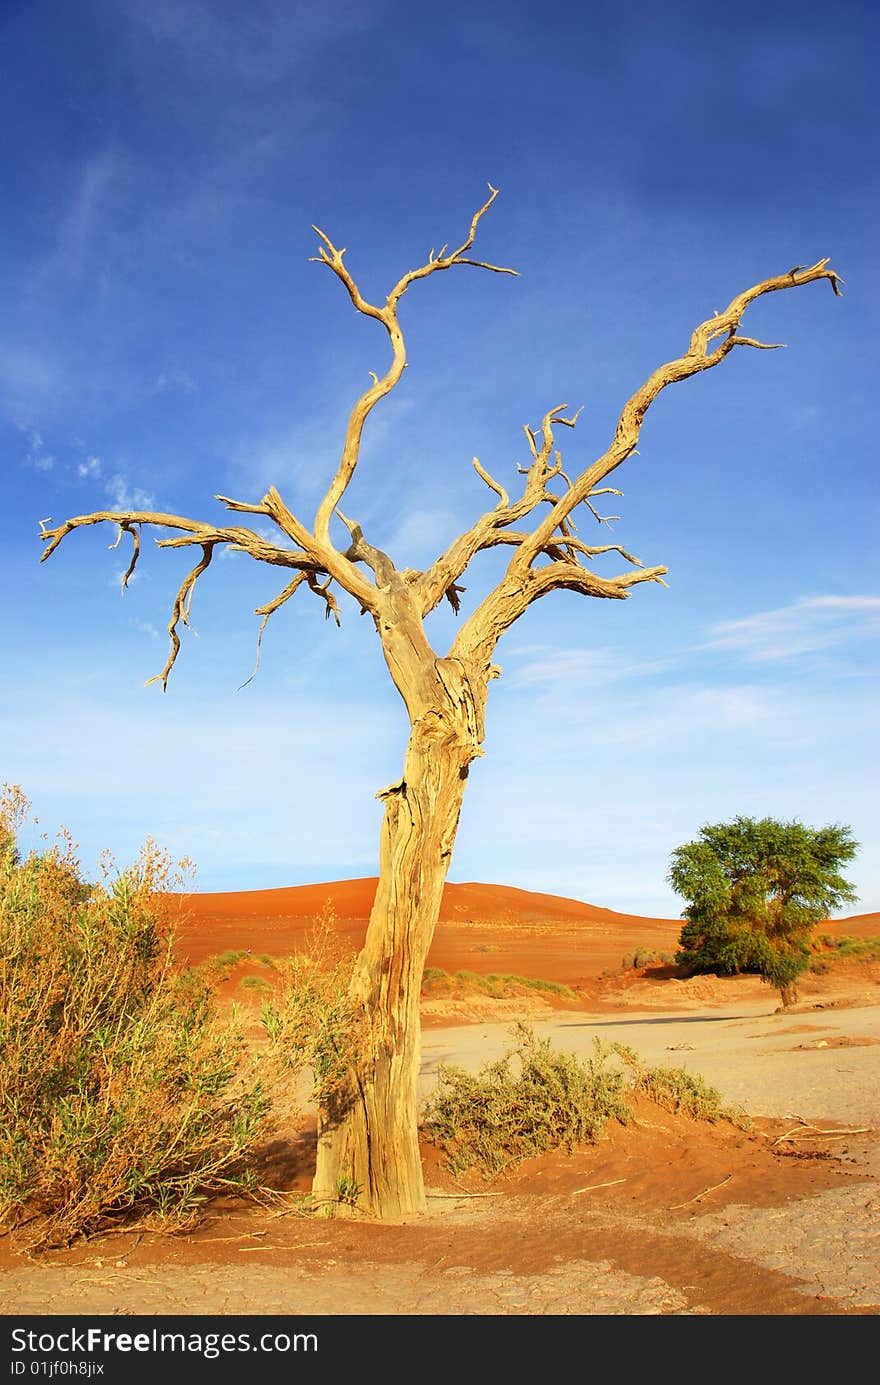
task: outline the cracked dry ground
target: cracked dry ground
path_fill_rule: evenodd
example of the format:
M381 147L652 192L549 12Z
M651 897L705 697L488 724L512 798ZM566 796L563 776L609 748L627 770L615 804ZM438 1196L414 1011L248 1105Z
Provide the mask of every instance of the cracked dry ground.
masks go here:
M835 1139L800 1128L787 1140L793 1121L762 1119L747 1133L723 1123L709 1126L642 1104L635 1125L610 1131L595 1147L540 1157L493 1183L451 1180L432 1149L424 1150L430 1195L428 1215L396 1227L329 1219L297 1210L287 1194L308 1188L314 1140L309 1130L277 1141L266 1153L265 1183L287 1192L260 1204L228 1200L213 1203L199 1228L170 1235L135 1230L96 1238L31 1260L7 1243L2 1252L0 1282L5 1314L426 1315L876 1315L880 1309L880 1146L874 1133Z

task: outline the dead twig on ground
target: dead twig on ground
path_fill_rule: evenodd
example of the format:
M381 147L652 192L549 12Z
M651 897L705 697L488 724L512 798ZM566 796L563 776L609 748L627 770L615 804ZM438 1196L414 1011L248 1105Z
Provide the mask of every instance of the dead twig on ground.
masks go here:
M273 1244L265 1244L245 1247L238 1247L238 1253L244 1253L258 1251L282 1251L290 1248L283 1245ZM297 1252L301 1247L296 1246Z
M435 1193L425 1193L429 1199L446 1199L481 1198L500 1197L505 1195L501 1192L474 1192L444 1193L439 1192Z
M232 1236L228 1236L212 1237L201 1239L199 1243L202 1244L228 1242L234 1242L240 1240L260 1237L268 1234L267 1231L255 1231Z
M627 1181L624 1177L610 1181L584 1187L573 1191L572 1196L578 1195L593 1190L609 1187Z
M734 1175L730 1173L720 1183L711 1186L705 1189L694 1197L683 1203L675 1205L668 1210L677 1210L701 1201L706 1196L724 1186L731 1181Z
M873 1133L875 1128L871 1126L865 1127L828 1130L804 1122L774 1139L770 1149L785 1141L795 1142L800 1140L818 1137L827 1138L844 1138L848 1136L865 1133ZM797 1134L806 1130L809 1134Z

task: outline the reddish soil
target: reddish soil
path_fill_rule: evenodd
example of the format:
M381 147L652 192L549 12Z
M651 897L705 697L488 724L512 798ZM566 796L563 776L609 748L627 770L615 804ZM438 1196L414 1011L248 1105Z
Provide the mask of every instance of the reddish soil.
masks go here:
M852 1111L875 1110L877 1085L865 1078L880 1049L880 965L833 961L826 973L806 977L798 1009L779 1017L772 993L753 978L679 978L670 964L620 968L623 957L638 948L673 954L681 922L624 915L565 899L495 886L449 885L429 964L449 972L511 974L565 983L575 994L569 999L512 985L500 1000L463 985L424 997L426 1037L456 1026L464 1044L488 1043L493 1020L559 1018L574 1032L591 1018L639 1025L666 1049L691 1049L697 1021L710 1021L719 1056L726 1041L750 1044L737 1070L762 1114L749 1131L728 1123L703 1124L643 1103L634 1125L613 1127L595 1146L541 1157L489 1185L473 1177L455 1181L431 1146L423 1148L429 1203L428 1215L395 1227L304 1212L295 1195L308 1192L315 1136L308 1111L281 1123L263 1153L260 1200L217 1199L197 1227L170 1235L134 1228L29 1259L11 1238L0 1244L0 1287L8 1313L61 1314L681 1315L876 1315L880 1310L877 1238L880 1233L880 1156L873 1116L846 1122L829 1115L849 1082ZM362 938L376 881L370 879L243 894L193 895L179 901L178 952L193 963L230 951L250 950L230 966L223 990L242 1001L260 996L255 977L271 985L274 960L305 946L316 915L331 900L340 934L355 947ZM821 931L867 937L880 933L880 914L832 921ZM794 1064L812 1064L806 1109L788 1110Z
M481 973L512 973L575 984L581 979L594 978L606 968L618 969L623 955L639 947L658 952L675 952L681 920L653 919L621 914L576 901L501 886L447 883L439 922L427 965L453 971L463 967ZM374 877L348 881L235 894L195 894L179 898L180 920L178 927L181 952L194 963L226 948L249 946L256 954L286 955L302 945L317 916L327 907L332 908L340 935L355 949L362 942L377 883Z

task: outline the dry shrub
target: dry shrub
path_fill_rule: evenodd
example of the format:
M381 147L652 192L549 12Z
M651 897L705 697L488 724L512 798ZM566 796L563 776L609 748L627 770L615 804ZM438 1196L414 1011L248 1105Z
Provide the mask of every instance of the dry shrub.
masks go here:
M582 1144L595 1143L610 1120L626 1125L635 1118L630 1098L640 1093L667 1109L701 1120L726 1120L747 1129L748 1121L740 1111L723 1107L719 1093L701 1078L682 1069L647 1069L632 1049L618 1043L604 1044L596 1037L592 1058L582 1059L572 1052L553 1050L549 1039L538 1040L529 1026L520 1022L512 1028L513 1046L500 1060L486 1065L475 1075L445 1064L439 1069L437 1090L425 1105L424 1134L445 1153L447 1166L456 1175L477 1167L487 1179L540 1153L561 1148L571 1151Z
M245 1160L253 1146L266 1107L259 1084L242 1077L243 1040L234 1023L219 1020L209 985L174 966L173 941L163 913L163 893L179 885L166 856L148 841L133 868L115 874L107 861L103 883L93 886L83 880L70 840L22 859L15 838L29 807L19 788L6 788L0 800L0 1226L17 1229L30 1246L62 1245L123 1215L178 1225L190 1218L211 1191L247 1183Z
M629 1070L629 1084L632 1092L642 1094L664 1109L693 1119L713 1123L724 1121L743 1129L751 1129L751 1121L741 1108L723 1105L721 1094L700 1075L681 1068L647 1067L631 1047L618 1044L614 1046L617 1055Z
M281 961L272 997L262 1004L262 1021L268 1041L261 1061L267 1076L274 1071L275 1076L310 1070L312 1077L311 1098L324 1108L332 1105L346 1088L346 1077L357 1058L360 1040L360 1020L348 994L355 954L338 939L336 914L331 903L326 903L306 940L305 950Z
M561 1147L572 1150L583 1143L594 1143L610 1118L627 1125L633 1114L625 1093L625 1073L609 1069L605 1061L611 1050L596 1042L594 1058L583 1060L573 1053L553 1050L549 1040L539 1040L529 1026L518 1022L512 1029L514 1045L502 1058L485 1066L476 1076L449 1065L440 1066L438 1090L426 1105L424 1116L426 1136L445 1152L449 1169L458 1174L477 1166L488 1178L535 1155Z

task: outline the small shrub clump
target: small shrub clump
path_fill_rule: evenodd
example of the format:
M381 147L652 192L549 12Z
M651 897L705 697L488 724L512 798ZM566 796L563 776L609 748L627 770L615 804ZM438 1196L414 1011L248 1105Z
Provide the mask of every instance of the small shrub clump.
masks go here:
M645 1067L635 1052L626 1046L618 1045L616 1051L630 1071L630 1090L634 1093L641 1093L663 1108L694 1119L714 1123L723 1120L744 1129L750 1128L751 1122L739 1108L725 1106L717 1089L708 1084L702 1076L681 1068L674 1069Z
M673 961L671 954L665 953L657 954L653 950L639 946L632 952L625 954L621 960L621 970L633 969L640 970L659 961L666 963Z
M101 1228L111 1218L135 1214L178 1225L189 1219L212 1190L248 1184L244 1162L258 1134L265 1108L260 1086L241 1077L243 1039L233 1023L219 1020L210 988L198 976L174 966L173 942L163 915L163 894L172 884L168 859L148 842L134 867L114 875L108 862L103 885L84 881L70 841L22 857L15 838L29 807L19 788L7 789L0 799L0 1228L18 1230L30 1246L58 1245Z
M485 1066L475 1076L453 1066L440 1066L437 1090L425 1105L423 1130L427 1138L445 1152L447 1168L456 1176L477 1167L487 1179L538 1154L562 1147L571 1152L579 1145L596 1143L610 1120L626 1126L635 1119L633 1100L642 1094L664 1108L697 1120L727 1120L746 1130L750 1123L741 1111L723 1106L719 1093L701 1078L682 1069L647 1069L633 1050L619 1043L604 1044L596 1037L593 1056L585 1060L574 1053L554 1050L548 1040L539 1040L528 1025L518 1023L513 1029L514 1046L499 1060Z
M425 1110L425 1129L429 1139L444 1150L450 1170L458 1174L477 1166L488 1178L532 1156L560 1147L572 1150L582 1143L594 1143L610 1118L627 1125L633 1114L625 1093L625 1073L608 1069L605 1059L613 1051L597 1042L594 1057L585 1061L571 1053L554 1051L549 1041L537 1039L530 1027L519 1022L513 1029L515 1044L511 1051L473 1076L454 1066L440 1067L438 1088Z

